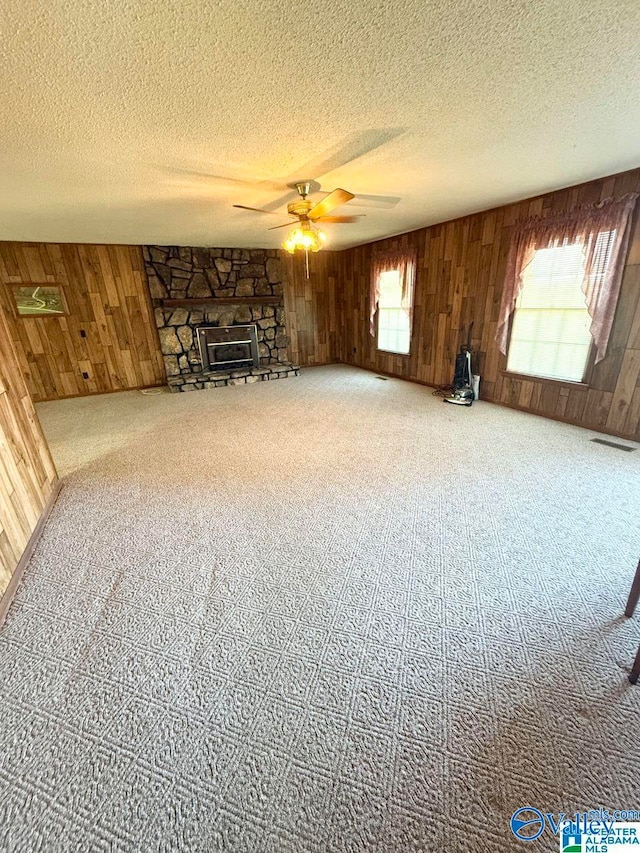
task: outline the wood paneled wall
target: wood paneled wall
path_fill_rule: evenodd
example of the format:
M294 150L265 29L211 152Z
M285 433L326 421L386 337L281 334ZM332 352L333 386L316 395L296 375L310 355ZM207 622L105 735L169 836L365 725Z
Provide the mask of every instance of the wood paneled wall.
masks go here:
M290 340L289 355L291 361L302 366L320 365L335 362L339 353L336 300L336 274L340 252L323 251L309 257L310 277L306 278L304 259L301 255L292 256L282 250L281 255L285 278L284 287L288 336Z
M566 383L507 375L505 361L494 340L510 237L514 222L533 214L547 215L640 189L640 169L624 173L341 252L325 251L310 257L311 275L306 280L303 258L282 252L290 359L304 366L340 361L432 385L450 383L455 355L473 321L472 345L477 354L475 369L482 375L482 398L626 437L640 438L640 217L637 209L630 248L607 356L599 365L589 364L584 384ZM0 298L32 397L37 400L163 384L166 380L150 304L140 247L60 244L0 243ZM374 246L393 248L397 244L415 245L418 255L412 351L410 357L378 352L368 330L370 257ZM57 318L17 318L9 285L36 282L63 283L71 314Z
M56 472L27 388L4 314L0 307L0 596L4 593L57 482Z
M433 226L339 253L337 297L340 361L436 386L451 383L455 355L473 321L472 344L477 356L474 370L482 375L481 398L626 437L640 439L640 214L636 208L630 247L607 355L598 365L589 365L584 384L564 383L506 375L506 358L501 355L494 340L511 231L516 220L532 215L551 215L573 207L640 190L640 169ZM378 352L369 331L369 275L372 247L391 248L400 244L416 246L418 256L412 348L410 356L399 356Z
M17 243L0 243L0 305L4 310L29 389L35 401L163 384L166 379L148 292L141 247L136 246ZM10 284L62 283L69 310L68 316L19 318L14 307Z

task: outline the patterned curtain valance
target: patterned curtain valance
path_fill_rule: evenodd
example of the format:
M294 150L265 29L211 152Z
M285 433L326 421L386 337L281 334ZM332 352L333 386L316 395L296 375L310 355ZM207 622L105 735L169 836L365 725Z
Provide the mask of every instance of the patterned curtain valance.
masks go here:
M375 337L375 317L380 297L379 283L381 274L385 272L399 270L402 292L402 307L411 320L417 253L414 248L407 247L402 249L387 251L379 250L373 252L371 264L370 297L370 334Z
M582 244L584 259L584 276L582 287L591 321L590 331L597 350L596 363L605 356L614 316L629 240L630 222L638 194L631 193L618 200L608 199L598 204L582 206L564 214L548 217L532 217L516 223L512 235L496 337L501 352L506 355L510 318L523 285L523 274L537 250L578 243Z

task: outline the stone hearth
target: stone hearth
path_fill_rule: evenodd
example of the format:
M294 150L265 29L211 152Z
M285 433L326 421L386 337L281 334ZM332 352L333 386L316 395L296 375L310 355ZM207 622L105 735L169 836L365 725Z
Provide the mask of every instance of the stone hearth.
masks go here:
M201 389L299 375L299 368L288 361L286 323L281 262L277 250L257 250L155 246L145 246L143 250L149 286L169 386L172 391ZM195 329L203 324L213 326L256 324L260 367L243 370L204 372Z
M233 385L249 384L261 381L274 380L299 375L299 367L291 364L271 364L263 367L232 371L227 373L219 372L205 372L174 376L168 378L168 384L171 391L189 391Z

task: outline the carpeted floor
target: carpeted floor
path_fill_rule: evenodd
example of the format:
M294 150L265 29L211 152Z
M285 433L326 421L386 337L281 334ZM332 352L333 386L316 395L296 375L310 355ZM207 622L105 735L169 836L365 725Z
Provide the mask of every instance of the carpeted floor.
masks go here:
M611 808L640 808L640 687L631 687L625 677L640 639L640 621L620 618L640 551L640 455L590 443L593 433L482 403L469 410L445 405L426 388L339 366L307 370L297 379L181 395L128 393L45 404L38 409L66 484L0 636L0 849L4 851L293 851L516 851L530 847L510 835L509 816L522 804L566 813L601 805ZM557 851L559 841L548 833L530 848Z

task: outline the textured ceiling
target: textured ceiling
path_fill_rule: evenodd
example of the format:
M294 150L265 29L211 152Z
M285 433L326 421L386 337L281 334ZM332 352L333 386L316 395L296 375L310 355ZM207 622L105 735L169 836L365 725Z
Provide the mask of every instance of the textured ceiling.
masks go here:
M341 185L357 194L398 197L398 202L358 199L338 212L367 214L357 224L326 226L330 248L341 248L639 165L640 3L636 0L367 0L325 0L321 3L259 0L4 0L0 14L0 69L0 239L238 246L277 246L286 230L266 231L288 218L234 210L232 203L286 210L285 184L295 178L317 178L325 191Z

